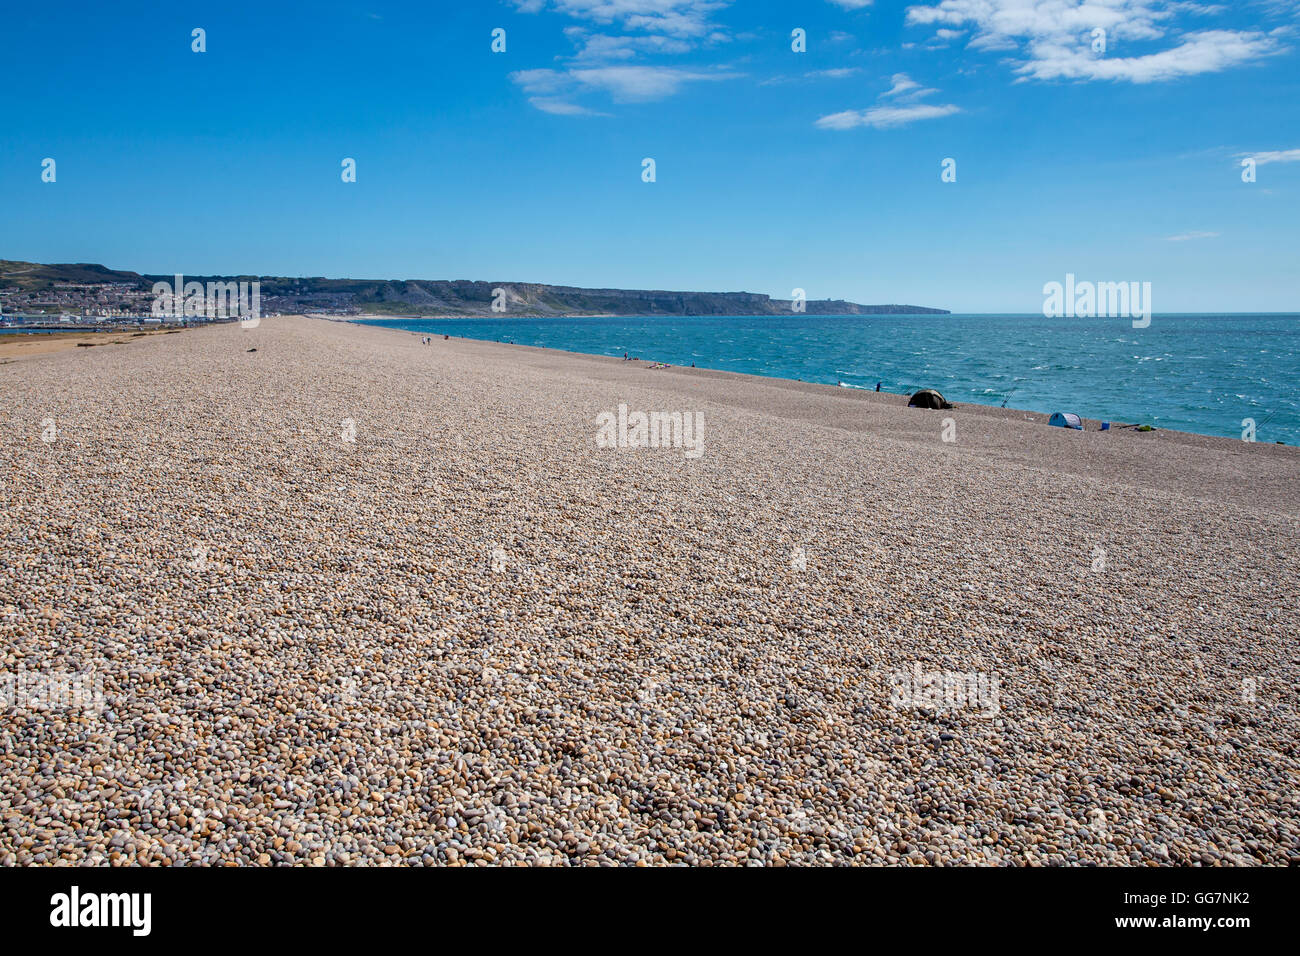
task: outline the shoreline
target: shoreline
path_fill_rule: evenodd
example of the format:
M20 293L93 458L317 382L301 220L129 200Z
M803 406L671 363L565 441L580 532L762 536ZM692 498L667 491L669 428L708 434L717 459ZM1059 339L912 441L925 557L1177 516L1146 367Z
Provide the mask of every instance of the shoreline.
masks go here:
M671 365L666 369L655 370L688 373L707 373L712 376L733 376L740 381L751 380L830 390L834 393L859 393L864 400L906 406L911 395L863 388L850 387L712 368ZM1192 444L1198 444L1200 440L1285 449L1300 451L1300 447L1282 442L1263 442L1245 443L1231 437L1159 427L1155 427L1149 432L1136 432L1136 423L1123 423L1112 420L1107 434L1117 435L1131 432L1146 440L1156 440L1157 436L1190 439ZM633 368L654 364L652 359L626 361L616 356L568 350L452 335L451 340L499 346L504 348L529 349L544 354L595 359ZM955 404L958 409L975 409L994 417L1038 422L1046 426L1052 413L1011 406L1003 406L964 401ZM378 325L349 318L344 323L364 328L419 337L430 333ZM1102 420L1081 416L1086 432L1100 432ZM1053 427L1054 431L1071 431ZM318 317L300 316L309 319Z
M616 356L494 341L452 335L449 340L489 348L521 350L543 356L590 361L606 367L652 371L742 384L753 383L813 394L832 395L852 401L906 408L910 395L748 373L719 369L673 365L660 369L649 370L650 360L626 361ZM1174 443L1191 447L1235 449L1246 445L1252 454L1276 453L1300 459L1300 446L1277 442L1246 442L1230 437L1158 427L1149 432L1138 432L1134 423L1112 422L1110 431L1100 431L1101 420L1080 416L1086 430L1080 432L1048 425L1049 413L1023 408L960 401L953 410L994 420L1010 420L1031 423L1068 435L1096 434L1104 440L1133 438L1146 443ZM214 327L201 325L188 327L163 327L140 331L104 332L53 331L30 335L0 336L0 364L8 364L23 359L69 351L90 351L78 343L83 342L96 347L110 347L182 331L195 332ZM360 322L354 318L299 314L267 317L262 320L299 319L418 338L427 333ZM913 413L933 410L911 409Z

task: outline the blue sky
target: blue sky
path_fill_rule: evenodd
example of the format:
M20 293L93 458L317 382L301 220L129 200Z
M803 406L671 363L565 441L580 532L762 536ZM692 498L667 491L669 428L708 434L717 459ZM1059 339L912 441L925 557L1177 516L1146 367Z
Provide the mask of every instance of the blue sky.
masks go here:
M1300 311L1300 1L1244 0L1224 4L1130 0L952 0L911 4L860 0L482 0L478 2L223 3L46 3L9 6L3 29L5 108L0 124L0 258L95 262L136 271L506 280L596 286L762 292L929 305L960 311L1039 311L1044 283L1065 278L1152 282L1155 311ZM1256 182L1242 182L1241 158L1256 158ZM357 160L357 182L341 182L343 158ZM56 160L56 183L41 182L43 158ZM956 183L941 182L943 159L956 159ZM206 30L206 53L192 52L192 29ZM491 52L493 29L506 30L506 52ZM656 160L656 182L641 181L644 157ZM806 53L791 50L793 29L806 31Z

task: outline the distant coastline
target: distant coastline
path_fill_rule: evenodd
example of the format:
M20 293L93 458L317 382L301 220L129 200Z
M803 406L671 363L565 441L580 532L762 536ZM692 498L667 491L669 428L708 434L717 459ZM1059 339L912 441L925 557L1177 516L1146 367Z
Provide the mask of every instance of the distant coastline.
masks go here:
M949 310L906 304L860 304L841 299L803 299L775 299L765 294L745 292L708 292L590 288L512 281L349 279L185 274L185 280L198 282L259 281L262 311L266 314L313 314L346 317L403 318L491 318L506 314L533 317L586 317L660 315L698 316L819 314L856 315L889 314L947 315ZM93 310L93 314L108 316L147 309L154 282L172 282L174 275L154 275L111 269L99 264L44 264L0 259L0 304L5 312L73 312Z

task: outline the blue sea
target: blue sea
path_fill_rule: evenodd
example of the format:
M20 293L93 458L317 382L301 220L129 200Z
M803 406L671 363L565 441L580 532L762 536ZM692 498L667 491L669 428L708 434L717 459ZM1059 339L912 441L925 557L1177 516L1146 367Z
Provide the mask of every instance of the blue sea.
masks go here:
M639 359L829 384L907 393L923 387L938 388L950 402L1001 405L1043 412L1072 411L1085 417L1240 438L1245 418L1255 420L1257 441L1300 444L1300 314L1156 314L1146 329L1134 329L1129 318L1046 318L1041 315L985 314L828 316L793 314L788 316L387 319L364 320L367 324L618 357L626 353Z

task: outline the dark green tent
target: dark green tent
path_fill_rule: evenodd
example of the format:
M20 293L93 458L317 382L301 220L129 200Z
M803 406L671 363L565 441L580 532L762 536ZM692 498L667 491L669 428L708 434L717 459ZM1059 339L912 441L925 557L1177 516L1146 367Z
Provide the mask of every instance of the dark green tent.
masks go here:
M937 391L932 389L922 389L912 395L909 401L909 407L916 407L934 409L951 409L953 406L945 400L943 396Z

